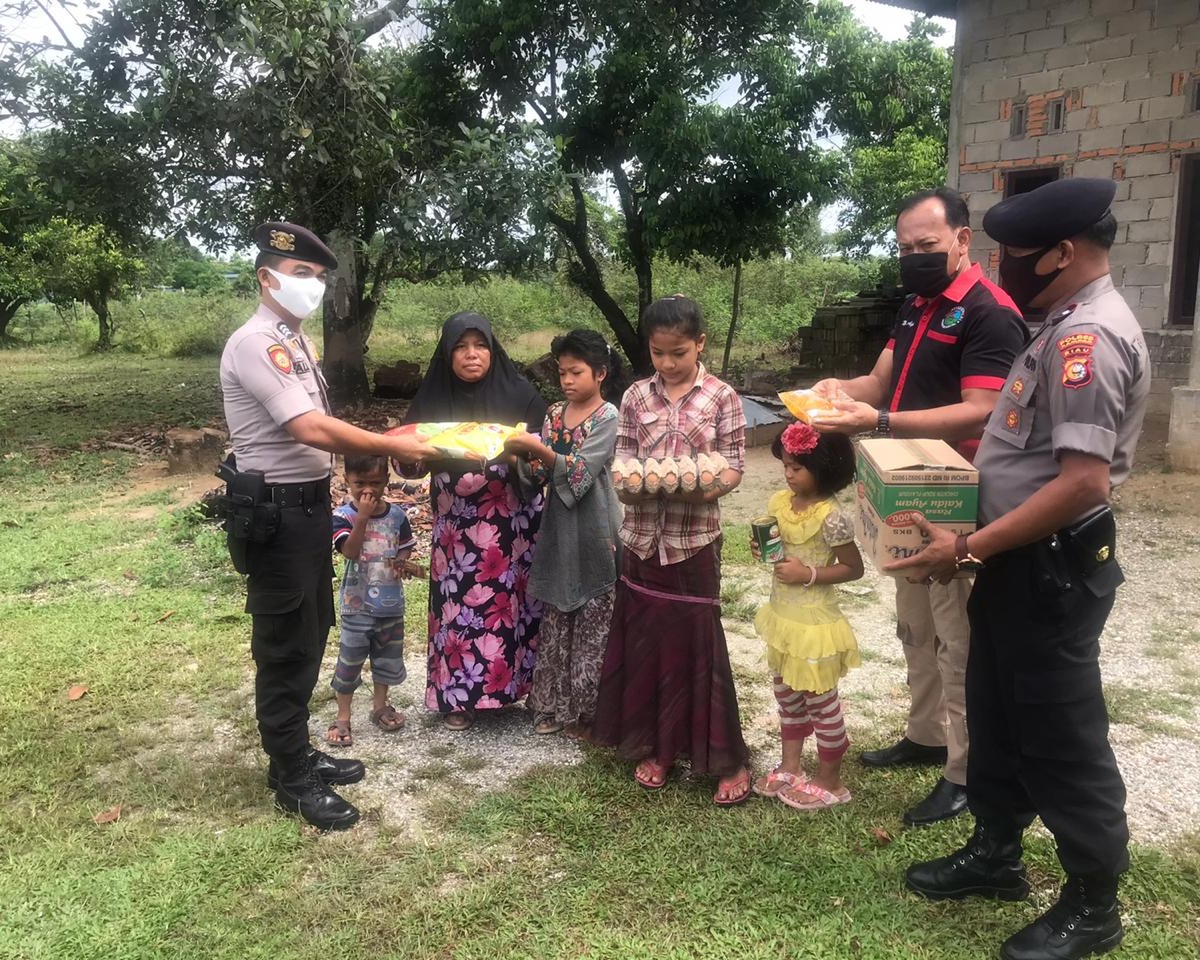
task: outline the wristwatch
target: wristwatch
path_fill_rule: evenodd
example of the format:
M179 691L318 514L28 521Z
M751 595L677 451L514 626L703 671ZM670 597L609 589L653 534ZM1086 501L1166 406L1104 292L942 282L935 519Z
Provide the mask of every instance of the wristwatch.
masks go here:
M956 570L976 572L984 566L983 561L971 554L968 547L968 534L958 535L955 542L955 560Z
M877 413L876 434L885 437L890 435L890 411L885 408L880 408Z

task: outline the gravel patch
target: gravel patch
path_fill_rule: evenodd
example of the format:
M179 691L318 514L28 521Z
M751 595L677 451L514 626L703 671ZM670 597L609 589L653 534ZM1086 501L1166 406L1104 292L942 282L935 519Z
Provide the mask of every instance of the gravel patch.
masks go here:
M1200 689L1200 534L1193 505L1200 496L1200 478L1165 473L1153 465L1130 482L1118 503L1120 532L1119 553L1127 577L1102 641L1102 667L1114 720L1111 737L1129 792L1127 810L1134 840L1162 846L1193 832L1200 812L1200 739L1197 729ZM421 835L426 813L439 804L462 802L481 791L502 789L514 779L542 767L576 766L584 756L579 744L562 736L538 736L532 732L532 716L520 706L482 713L466 732L451 732L423 708L424 648L413 642L408 660L410 679L396 691L395 702L404 706L409 722L400 733L384 734L368 723L369 686L356 696L352 755L362 758L371 770L365 782L344 789L345 796L384 826ZM843 607L857 634L863 662L842 684L854 754L866 746L889 743L903 732L908 702L903 656L895 633L894 588L891 580L869 569L861 581L842 587ZM774 763L778 753L778 726L762 646L750 623L726 615L726 626L748 741L760 769ZM778 464L764 447L749 451L747 478L724 511L729 522L744 522L763 511L768 495L781 485ZM739 607L765 602L770 582L762 567L729 566L724 575L746 585ZM318 743L335 709L331 700L315 708L313 740ZM852 762L846 771L851 780L864 774ZM332 655L321 674L324 686L334 664Z

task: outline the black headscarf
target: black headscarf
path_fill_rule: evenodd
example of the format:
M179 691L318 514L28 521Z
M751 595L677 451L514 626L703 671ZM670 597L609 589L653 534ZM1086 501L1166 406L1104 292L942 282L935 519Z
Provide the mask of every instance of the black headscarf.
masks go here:
M460 312L452 316L444 323L438 345L420 386L405 415L404 422L473 421L513 424L525 423L532 433L540 431L546 409L545 401L529 381L524 377L496 339L489 321L476 312ZM455 375L452 368L452 355L455 346L465 333L471 330L479 331L489 343L491 350L491 364L483 379L474 383L467 383Z

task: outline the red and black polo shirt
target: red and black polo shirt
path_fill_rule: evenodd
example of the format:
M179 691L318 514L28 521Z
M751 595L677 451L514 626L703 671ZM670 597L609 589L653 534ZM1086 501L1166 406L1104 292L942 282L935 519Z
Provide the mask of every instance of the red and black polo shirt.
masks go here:
M1011 297L985 277L979 264L974 264L955 278L945 291L931 299L913 295L900 308L887 348L893 351L890 411L923 410L960 403L964 389L1002 389L1014 360L1028 340L1028 330Z

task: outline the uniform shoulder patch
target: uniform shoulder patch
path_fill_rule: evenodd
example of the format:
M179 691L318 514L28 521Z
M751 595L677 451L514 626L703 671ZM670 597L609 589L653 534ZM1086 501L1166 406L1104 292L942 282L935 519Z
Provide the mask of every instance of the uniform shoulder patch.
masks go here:
M1085 386L1092 381L1092 365L1094 348L1098 338L1095 334L1081 332L1068 334L1057 341L1057 347L1063 360L1062 382L1066 387L1077 389Z
M293 370L293 364L291 355L285 347L279 344L271 344L267 349L267 355L274 366L284 374L291 374Z

